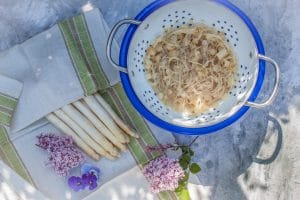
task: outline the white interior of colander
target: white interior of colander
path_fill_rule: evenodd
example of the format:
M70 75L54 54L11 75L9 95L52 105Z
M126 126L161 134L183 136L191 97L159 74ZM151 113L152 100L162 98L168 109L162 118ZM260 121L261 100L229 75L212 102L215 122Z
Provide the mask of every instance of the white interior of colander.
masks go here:
M234 13L222 5L212 1L206 0L183 0L174 2L162 7L154 12L146 18L136 31L130 44L127 58L129 77L135 92L145 107L155 115L161 119L170 123L187 127L201 127L215 124L229 117L242 107L251 94L257 79L258 68L258 64L256 44L251 33L245 23ZM145 78L145 72L143 62L146 50L153 41L164 33L167 28L178 28L183 25L196 24L203 23L216 28L216 29L225 33L227 40L230 44L235 52L238 63L237 67L238 69L235 80L235 84L227 96L215 107L206 112L191 118L175 111L159 100L151 86Z

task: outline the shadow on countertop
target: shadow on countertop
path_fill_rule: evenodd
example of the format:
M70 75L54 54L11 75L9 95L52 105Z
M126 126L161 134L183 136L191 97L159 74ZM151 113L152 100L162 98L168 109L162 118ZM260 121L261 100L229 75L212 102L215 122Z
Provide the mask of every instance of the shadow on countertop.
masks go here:
M202 170L198 175L201 185L211 186L212 199L247 199L237 180L240 175L243 174L243 181L251 191L257 189L266 190L267 186L261 183L249 181L250 173L248 170L249 166L254 162L260 164L269 164L275 160L279 153L282 145L282 129L280 124L277 119L271 116L264 117L265 111L260 111L262 115L254 115L258 112L252 112L245 116L245 117L241 123L228 128L221 132L209 135L200 136L197 141L193 144L192 148L196 151L196 156L194 161L198 162L201 166ZM272 154L267 158L258 158L257 156L260 149L264 144L269 142L269 136L266 137L268 128L262 124L268 124L272 127L271 129L272 133L277 133L277 143ZM176 137L180 141L184 140L187 144L194 139L194 137L190 137L175 135Z

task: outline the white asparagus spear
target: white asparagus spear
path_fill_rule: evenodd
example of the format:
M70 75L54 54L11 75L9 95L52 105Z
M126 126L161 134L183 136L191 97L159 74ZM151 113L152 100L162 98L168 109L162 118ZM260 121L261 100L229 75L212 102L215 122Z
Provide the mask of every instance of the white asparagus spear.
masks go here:
M100 94L94 94L95 97L101 105L106 111L113 119L120 128L124 130L127 134L132 136L136 138L138 138L139 137L137 133L133 131L130 127L125 124L122 120L114 111L108 103L102 98Z
M98 143L108 152L112 154L111 155L115 156L119 156L119 153L117 149L100 133L87 118L84 117L75 107L70 104L63 107L62 110L72 119L84 130Z
M51 113L45 117L53 124L53 125L59 129L64 133L72 137L72 138L77 146L83 150L86 154L95 160L99 160L100 158L100 156L88 145L68 126L60 119L54 114L52 113Z
M126 138L123 132L117 125L109 115L99 103L95 98L94 96L88 96L83 99L88 106L106 126L107 128L111 130L111 131L115 136L119 138L121 137L124 139L122 139L123 141L127 139Z
M130 141L130 139L128 135L122 131L122 132L124 135L126 141L125 142L125 143L129 143Z
M130 139L128 135L129 134L127 134L122 130L120 129L122 134L123 134L125 138L125 142L123 142L127 144L130 143Z
M76 132L79 136L80 137L88 144L98 153L103 156L107 157L109 154L97 143L80 127L67 115L60 109L54 112L56 115L57 116L63 121Z
M99 120L97 116L95 116L88 106L80 101L75 101L77 102L72 103L81 113L86 116L96 128L109 140L116 146L123 151L127 151L127 147L117 138L113 135L109 129L107 129L105 125ZM125 142L124 140L123 142Z

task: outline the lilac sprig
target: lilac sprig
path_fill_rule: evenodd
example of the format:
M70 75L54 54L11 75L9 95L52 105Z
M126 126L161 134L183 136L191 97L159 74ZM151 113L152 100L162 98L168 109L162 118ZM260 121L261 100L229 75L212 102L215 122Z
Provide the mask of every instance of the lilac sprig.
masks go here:
M73 142L71 137L69 136L59 136L52 134L45 134L47 135L42 134L38 136L37 135L38 140L38 144L35 144L39 147L43 149L48 151L50 153L54 152L61 148L62 146L67 147L71 147L73 146Z
M161 156L151 161L147 164L143 170L143 173L146 178L149 182L151 191L155 193L158 193L162 191L170 190L174 190L178 187L178 183L180 179L182 179L185 175L185 174L178 161L178 160L173 159L169 158L166 156Z
M158 145L150 146L151 145L146 146L146 149L145 150L150 153L157 152L162 153L166 151L168 149L174 147L174 145L170 144L163 144L161 145L162 144Z
M80 165L84 162L84 158L85 159L83 155L79 150L74 147L62 147L51 153L48 161L46 164L46 166L53 167L56 173L60 176L67 176L69 173L70 169L74 168Z
M46 166L53 167L56 173L60 176L67 176L69 173L70 169L71 169L80 165L84 162L85 158L82 152L80 151L74 146L72 138L68 136L59 136L52 134L42 134L38 136L37 135L38 141L37 146L47 151L50 155L47 162L46 161Z
M168 156L163 155L152 160L144 167L143 172L144 175L150 184L150 188L152 192L157 193L168 190L175 191L177 195L180 199L189 199L189 194L187 188L188 181L190 173L196 174L201 170L200 166L196 163L191 162L194 152L191 148L192 144L199 138L197 136L190 144L186 145L171 144L167 144L152 146L147 146L146 149L149 153L157 152L161 154L164 154L166 150L170 149L176 151L180 149L182 153L178 160L173 159L166 157Z

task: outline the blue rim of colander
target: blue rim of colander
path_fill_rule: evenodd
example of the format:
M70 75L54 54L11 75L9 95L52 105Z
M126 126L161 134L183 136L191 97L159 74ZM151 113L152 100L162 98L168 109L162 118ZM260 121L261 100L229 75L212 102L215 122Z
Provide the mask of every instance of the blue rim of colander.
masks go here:
M121 72L120 76L123 87L131 103L132 103L136 110L138 110L141 115L154 124L167 130L172 132L187 135L201 135L211 133L227 127L240 118L246 113L249 107L245 105L233 115L223 121L216 124L205 127L184 127L172 124L162 120L153 114L144 106L135 93L127 74ZM240 17L248 27L252 34L257 46L258 53L264 55L265 53L263 44L260 36L254 25L248 17L237 7L228 1L226 0L213 0L216 2L221 4L229 9ZM127 66L127 58L129 46L132 38L138 26L136 25L130 25L127 30L123 38L121 46L120 53L119 62L122 67ZM153 12L163 6L177 0L156 0L143 9L135 18L137 20L142 21ZM259 70L257 79L256 84L248 101L254 101L258 95L262 85L264 79L265 69L265 61L261 60L259 62Z

